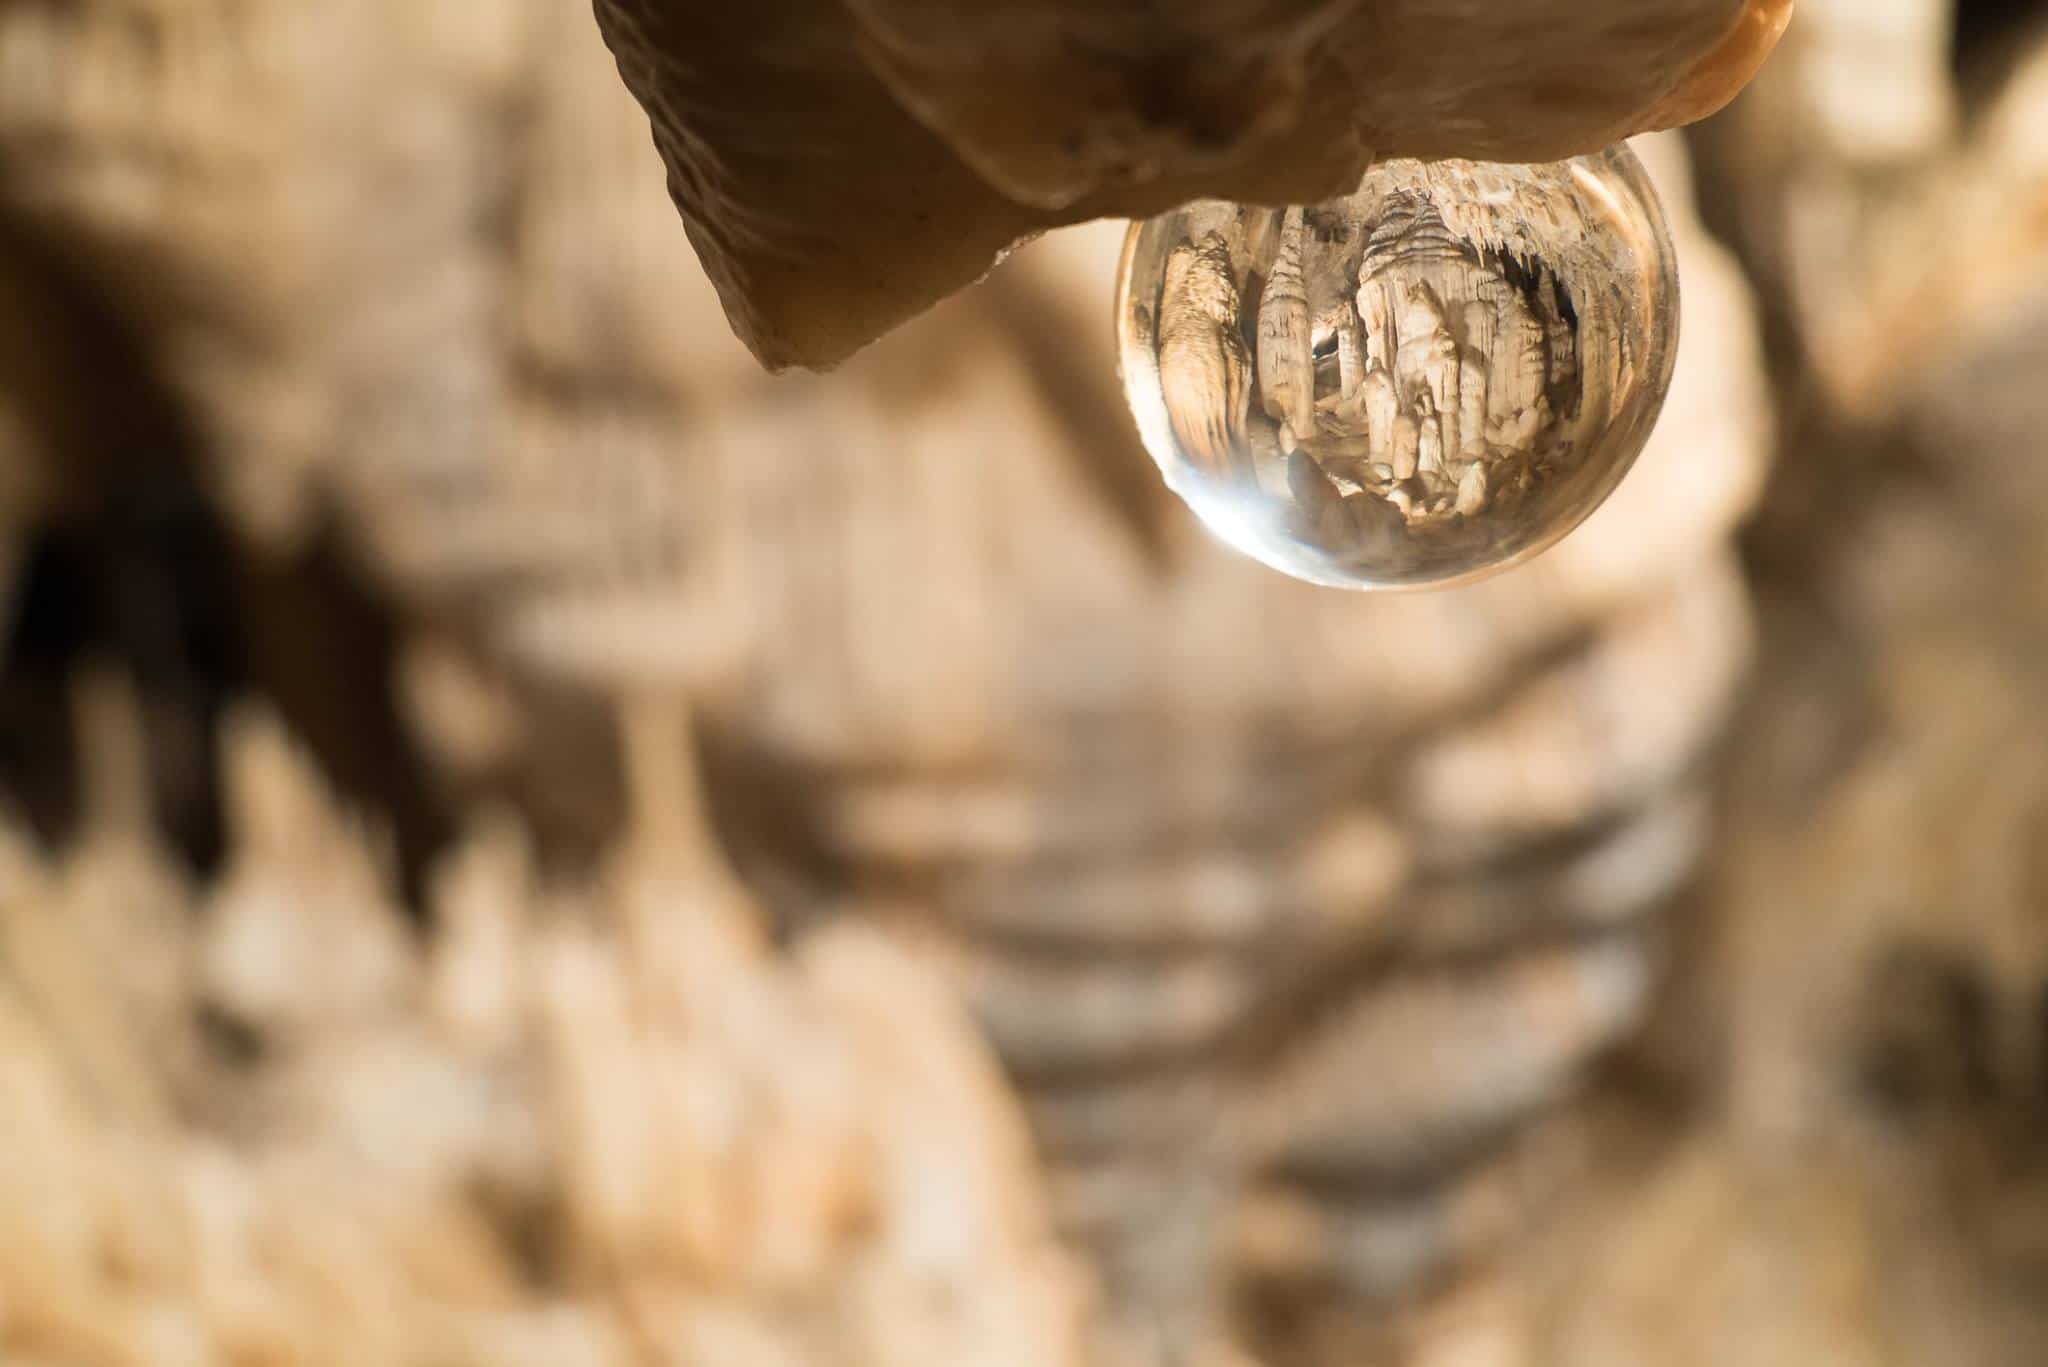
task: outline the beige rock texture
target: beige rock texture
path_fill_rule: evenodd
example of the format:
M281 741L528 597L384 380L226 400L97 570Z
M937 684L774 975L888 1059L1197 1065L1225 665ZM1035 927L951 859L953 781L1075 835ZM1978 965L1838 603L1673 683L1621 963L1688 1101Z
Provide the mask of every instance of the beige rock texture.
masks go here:
M1087 1282L1052 1242L1022 1120L997 1069L934 974L870 929L842 924L777 951L704 840L624 848L596 880L554 884L539 877L517 820L487 819L439 871L434 935L413 935L359 823L338 808L271 718L249 713L230 732L227 762L240 798L231 871L216 889L193 889L142 827L109 820L55 862L8 832L0 906L0 1357L73 1364L619 1364L1076 1364ZM124 690L100 679L82 705L105 753L120 758ZM96 778L118 796L135 765Z
M1796 160L1797 178L1754 175L1735 223L1758 276L1857 283L1857 299L1804 288L1785 294L1789 443L1750 535L1764 669L1743 720L1689 980L1677 1054L1705 1061L1714 1083L1686 1138L1580 1226L1585 1268L1528 1339L1542 1362L2024 1364L2048 1353L2038 1271L2048 1224L2048 1145L2039 1108L2048 1080L2042 1037L2048 954L2040 848L2048 769L2036 703L2043 685L2041 528L2048 504L2036 457L2045 410L2039 378L2048 349L2048 251L2038 223L1997 208L2039 197L2044 44L2036 28L1955 53L1950 5L1826 6L1745 108L1706 140L1709 177ZM1827 109L1824 121L1770 121L1793 98Z
M1750 651L1748 609L1727 542L1762 481L1768 431L1748 300L1723 256L1690 224L1677 148L1656 143L1686 254L1690 335L1664 435L1600 518L1523 573L1449 596L1376 601L1289 584L1209 543L1168 496L1126 425L1107 313L1118 228L1049 235L1000 275L827 376L770 377L732 336L648 163L645 123L574 0L489 5L459 24L414 9L162 4L0 11L0 60L45 74L0 95L7 201L23 220L148 249L149 282L82 260L75 275L133 312L157 370L121 383L173 394L205 438L196 471L251 560L289 564L332 544L392 613L407 720L464 826L501 802L530 830L548 906L616 897L588 869L671 846L645 814L700 810L671 760L702 743L706 813L777 928L871 924L931 956L1022 1094L1055 1228L1098 1283L1085 1329L1099 1358L1142 1363L1243 1350L1234 1283L1370 1324L1512 1247L1572 1165L1506 1163L1488 1143L1548 1130L1596 1063L1639 1022L1660 961L1655 924L1697 863L1699 774L1722 732ZM307 1038L350 1106L375 1107L375 1063L319 1041L424 994L462 1041L523 1040L517 920L475 879L428 898L438 935L428 955L324 947L388 941L349 911L389 900L380 839L241 838L326 875L333 897L286 897L251 855L198 897L212 931L192 972L265 1039ZM616 948L569 948L551 1016L610 1042L555 1065L562 1115L597 1129L640 1074L613 1006ZM647 1230L639 1137L554 1169L591 1192L566 1247L700 1248L723 1232ZM1397 1108L1363 1117L1318 1098L1358 1094L1349 1059L1404 1059L1398 1038L1418 1021L1444 1023L1440 1076L1406 1074ZM1316 1234L1287 1257L1237 1247L1245 1212L1310 1209ZM332 960L338 1002L281 992L251 965ZM816 1321L761 1316L747 1290L703 1302L771 1339ZM1368 1178L1406 1191L1401 1201L1346 1203L1340 1190ZM1457 1083L1526 1066L1530 1080L1498 1096ZM231 1088L223 1125L274 1102ZM667 956L649 951L630 970L666 980ZM87 102L99 61L125 78ZM1418 1165L1428 1136L1460 1137Z
M406 721L468 837L419 903L430 934L396 927L389 852L407 819L228 774L232 856L202 887L116 899L139 915L190 907L198 929L114 932L184 947L137 961L163 1059L104 1046L46 1067L45 1025L0 1059L178 1113L126 1169L151 1200L201 1150L206 1188L238 1219L292 1227L271 1282L226 1234L227 1303L250 1335L299 1349L305 1322L359 1321L396 1337L313 1343L358 1362L432 1343L476 1286L495 1311L481 1360L860 1361L975 1361L969 1348L1111 1363L1357 1360L1293 1355L1257 1307L1453 1354L1463 1331L1424 1329L1414 1310L1485 1277L1589 1180L1579 1099L1660 998L1664 916L1700 864L1705 783L1752 653L1752 618L1729 540L1764 484L1770 423L1748 292L1688 211L1682 149L1651 140L1684 253L1688 339L1663 432L1609 507L1558 550L1500 582L1427 599L1361 599L1283 582L1203 538L1128 432L1106 314L1118 229L1049 233L994 278L826 375L769 376L733 336L649 165L645 124L576 0L510 0L466 10L160 2L0 9L0 86L2 216L103 245L66 276L131 315L151 367L96 380L174 398L202 437L194 471L252 563L333 554L375 591L396 637ZM64 1359L101 1281L89 1238L39 1318L17 1355ZM150 1313L84 1349L115 1361L217 1304L148 1280ZM97 1116L63 1121L24 1172L115 1141ZM109 1011L85 983L36 997L83 1039ZM513 1231L430 1237L406 1222L510 1210ZM369 1156L392 1170L395 1213L351 1200ZM713 828L746 888L691 881ZM906 1004L894 1023L845 1007L848 976ZM909 1265L969 1276L990 1300L948 1300ZM404 1278L414 1244L449 1248L454 1271ZM230 754L292 752L261 728L231 728ZM972 1225L924 1224L909 1201L942 1199ZM985 1046L1003 1063L1007 1091L959 1063ZM38 1230L78 1218L47 1193L30 1206ZM333 966L295 992L275 965ZM1362 1069L1384 1073L1385 1106L1363 1105ZM1033 1159L1009 1156L1020 1101ZM31 418L22 447L67 449Z
M735 8L678 5L668 0L602 0L597 12L627 83L650 113L678 207L737 334L768 367L827 366L981 276L1021 239L1049 227L1107 215L1145 217L1195 197L1310 204L1347 191L1377 155L1542 160L1597 149L1632 133L1685 123L1718 109L1758 68L1788 21L1792 0L1674 0L1469 6L1433 0L1293 0L1257 4L1223 0L1172 7L1038 0L960 6L921 0L787 0Z
M151 680L80 682L88 824L55 852L10 835L0 883L0 1359L22 1364L860 1362L1257 1360L1288 1364L2034 1363L2043 1359L2042 906L2042 322L2036 47L1998 84L1949 86L1944 14L1898 4L1815 27L1816 69L1902 72L1869 120L1822 74L1831 123L1739 118L1706 139L1704 203L1731 229L1776 315L1787 459L1767 467L1771 410L1747 288L1671 192L1686 277L1686 353L1657 444L1598 521L1523 572L1450 597L1370 603L1279 583L1201 540L1126 438L1107 357L1107 230L1049 234L988 283L825 377L768 378L733 338L645 168L644 129L576 6L419 7L138 5L0 5L0 225L62 225L80 252L48 275L1 254L0 425L3 565L65 500L90 396L168 391L200 422L207 486L245 543L288 558L332 524L403 626L409 716L467 817L415 925L399 921L383 810L350 813L267 720L229 726L230 859L198 882L147 831ZM80 282L134 320L150 366L78 388L56 319ZM1782 152L1795 129L1796 175L1742 178ZM1741 572L1729 531L1757 508ZM746 891L704 861L726 846ZM1674 188L1671 144L1643 144Z

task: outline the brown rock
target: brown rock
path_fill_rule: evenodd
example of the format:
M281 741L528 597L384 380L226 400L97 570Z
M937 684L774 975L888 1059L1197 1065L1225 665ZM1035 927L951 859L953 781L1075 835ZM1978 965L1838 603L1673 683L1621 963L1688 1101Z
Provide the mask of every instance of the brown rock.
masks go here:
M767 366L827 366L982 274L1019 239L1048 226L1110 214L1147 215L1201 194L1273 203L1324 199L1353 181L1376 154L1548 159L1705 115L1736 92L1776 42L1791 0L1662 0L1647 14L1639 3L1454 6L1427 0L1361 6L1337 0L1261 6L1218 0L1171 10L1035 0L962 8L927 0L776 0L738 7L677 5L659 0L602 0L597 9L626 81L651 113L679 208L738 334Z

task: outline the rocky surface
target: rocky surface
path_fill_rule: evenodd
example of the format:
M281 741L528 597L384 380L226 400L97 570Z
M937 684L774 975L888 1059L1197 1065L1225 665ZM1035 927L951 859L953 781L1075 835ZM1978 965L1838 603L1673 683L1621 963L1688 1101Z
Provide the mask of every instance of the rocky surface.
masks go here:
M33 607L50 534L100 515L64 478L92 450L181 451L159 398L193 420L196 469L236 539L290 564L335 528L398 622L408 722L469 828L406 922L388 871L396 807L348 812L266 721L226 727L229 859L203 879L168 861L151 827L178 699L164 672L73 676L85 822L54 852L9 827L0 873L0 1353L9 1363L1147 1361L1454 1364L1942 1362L2001 1367L2043 1358L2042 812L2041 318L2038 61L1961 92L1948 84L1943 12L1875 32L1838 4L1789 52L1788 88L1831 118L1731 123L1706 172L1769 305L1789 409L1785 461L1768 468L1770 405L1742 276L1681 211L1687 343L1658 444L1594 524L1522 572L1455 596L1364 602L1284 585L1200 540L1123 433L1103 310L1113 233L1061 234L828 379L769 380L731 337L644 167L644 130L576 7L473 6L446 24L394 7L0 4L0 292L0 557ZM129 349L85 353L81 300L115 305ZM699 693L709 797L693 800L683 695ZM1842 101L1842 69L1886 71L1881 118ZM750 892L714 872L700 810L732 837ZM163 537L162 504L139 500L104 544ZM209 603L160 556L124 579ZM44 662L15 652L2 681L10 708ZM8 748L9 782L52 754ZM1729 529L1761 504L1738 562Z
M105 819L62 861L44 860L10 831L0 881L0 1099L9 1118L0 1170L0 1351L11 1364L453 1363L1008 1364L1076 1364L1087 1283L1051 1243L1026 1135L997 1070L933 975L871 931L847 924L775 951L703 838L628 845L595 882L539 880L517 822L488 819L439 871L436 933L420 941L404 925L363 828L333 803L268 719L245 716L228 742L237 813L232 866L217 887L194 889L138 827L119 761L133 701L99 683L84 708L112 772L98 775Z
M660 0L606 0L597 9L627 82L650 112L684 222L740 338L768 366L827 366L984 274L1018 240L1048 227L1108 215L1145 217L1202 195L1275 204L1315 202L1350 189L1374 156L1462 156L1541 160L1596 150L1633 132L1684 123L1719 108L1755 71L1785 26L1791 0L1660 0L1656 5L1567 3L1494 7L1411 0L1366 6L1335 0L1268 5L1206 3L1172 10L1040 0L964 9L914 0L787 0L730 11L679 7Z
M575 3L501 4L442 21L404 7L161 5L0 8L0 63L54 75L0 86L8 218L98 243L65 276L120 304L150 364L80 391L161 394L192 419L199 482L250 564L335 557L380 603L394 669L366 686L339 649L314 670L313 693L398 697L432 791L474 829L500 804L531 837L533 870L485 839L417 900L428 949L395 924L384 857L319 803L225 776L237 856L198 890L117 898L133 914L192 905L205 934L169 983L139 983L165 1054L51 1055L43 1020L16 1036L57 1140L22 1167L41 1174L128 1131L63 1099L84 1088L196 1098L120 1168L156 1200L198 1149L238 1218L291 1225L276 1274L230 1238L228 1310L294 1347L335 1297L431 1342L472 1289L510 1325L483 1358L539 1343L717 1333L807 1362L881 1343L887 1361L962 1360L953 1333L1057 1362L1066 1342L986 1329L1022 1306L1062 1333L1069 1274L1045 1271L1030 1191L1084 1271L1072 1329L1106 1362L1289 1351L1252 1309L1446 1346L1409 1323L1543 1228L1588 1173L1573 1099L1660 999L1664 915L1700 861L1702 788L1751 655L1751 616L1729 540L1764 480L1769 427L1747 291L1688 216L1675 148L1656 142L1686 258L1688 340L1663 432L1626 486L1582 532L1513 577L1446 596L1372 600L1290 585L1212 545L1178 513L1126 428L1106 314L1116 230L1050 235L993 280L826 376L768 377L732 336L646 163L644 124ZM53 1199L33 1202L35 1266L86 1279L37 1281L36 1352L132 1354L79 1315L113 1237ZM662 858L708 818L732 851L760 917L676 916ZM514 1270L393 1278L416 1234L401 1216L468 1218L474 1186L514 1193L512 1233L449 1236L462 1264L508 1258ZM916 1248L897 1152L980 1197ZM152 1271L127 1343L216 1312L212 1292ZM825 945L841 944L906 1011L896 1028L839 1001ZM1001 1093L981 1089L973 1019L1021 1098L1037 1166L1012 1168ZM897 1307L914 1265L970 1275L992 1300ZM761 1103L742 1158L697 1162L698 1126L732 1122L734 1093ZM349 1200L366 1150L404 1170L398 1216ZM802 1173L788 1208L747 1221L768 1162ZM353 713L316 750L337 773L369 747ZM694 731L709 780L702 814L679 775ZM648 1078L701 1078L671 1116ZM960 1151L928 1162L895 1113ZM867 1073L937 1081L850 1098ZM917 1008L934 976L972 1013ZM96 981L36 997L94 1012ZM313 1153L274 1187L263 1153ZM1360 1068L1384 1074L1386 1105L1361 1105ZM415 831L398 805L375 802L365 821ZM481 1098L463 1119L407 1097ZM316 963L303 992L263 968ZM67 450L33 417L21 448ZM138 672L149 716L172 711Z
M767 378L729 334L644 161L642 121L572 3L478 10L475 31L260 7L218 68L153 67L227 12L165 4L147 41L96 11L9 10L0 51L50 54L63 80L9 90L9 194L38 223L118 227L214 309L81 262L78 275L133 310L163 369L148 380L198 419L202 475L247 555L289 565L327 543L392 607L402 718L453 809L510 801L534 831L541 868L569 876L615 844L627 812L675 806L659 760L685 742L665 699L698 694L714 819L778 925L806 928L860 912L935 954L1023 1089L1060 1230L1103 1277L1092 1333L1138 1361L1178 1347L1226 1351L1239 1212L1267 1200L1338 1199L1296 1175L1298 1152L1414 1182L1414 1201L1344 1216L1369 1232L1430 1220L1449 1233L1393 1260L1309 1251L1298 1264L1379 1306L1451 1278L1535 1212L1486 1196L1464 1217L1455 1192L1506 1192L1482 1154L1421 1173L1411 1136L1523 1132L1639 1014L1657 947L1645 930L1697 857L1682 817L1748 656L1748 621L1726 540L1761 477L1764 431L1742 290L1697 233L1688 238L1695 332L1671 402L1679 422L1595 523L1520 575L1448 597L1372 601L1290 585L1210 544L1178 514L1125 425L1105 310L1118 235L1110 226L1039 243L999 278L829 377ZM1382 1058L1417 1020L1447 1021L1446 1079L1506 1048L1538 1070L1513 1102L1423 1080L1353 1137L1354 1114L1302 1111L1355 1054ZM70 103L103 47L131 77L92 123ZM247 1012L264 999L245 979L255 930L227 936L211 972ZM407 136L342 136L353 88ZM221 895L225 925L277 899L238 875ZM606 737L623 715L653 767L627 773ZM213 137L195 79L256 143ZM380 72L378 84L298 73L315 56ZM1462 993L1508 983L1500 1010L1461 1015ZM1599 927L1583 954L1546 942L1553 926ZM365 748L351 720L329 765ZM1302 1136L1249 1122L1301 1115Z

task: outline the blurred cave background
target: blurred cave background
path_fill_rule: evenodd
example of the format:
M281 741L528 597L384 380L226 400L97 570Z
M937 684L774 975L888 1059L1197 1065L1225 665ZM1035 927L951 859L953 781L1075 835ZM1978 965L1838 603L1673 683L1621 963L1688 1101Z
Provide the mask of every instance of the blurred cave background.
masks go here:
M2048 139L2048 11L2020 0L1805 0L1780 53L1733 108L1689 133L1639 140L1673 217L1686 292L1680 373L1653 445L1611 504L1555 551L1493 582L1435 595L1363 598L1290 583L1208 542L1158 482L1117 390L1108 301L1123 224L1062 230L830 376L766 376L729 333L583 0L0 0L0 1362L9 1367L276 1365L1227 1367L2048 1362Z

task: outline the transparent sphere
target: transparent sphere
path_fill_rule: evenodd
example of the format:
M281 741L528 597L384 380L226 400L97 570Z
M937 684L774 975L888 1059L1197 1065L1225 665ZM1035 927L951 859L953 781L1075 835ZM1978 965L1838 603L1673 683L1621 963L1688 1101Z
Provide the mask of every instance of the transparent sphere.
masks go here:
M1135 226L1126 243L1118 291L1121 366L1126 391L1144 439L1172 488L1227 542L1278 570L1315 583L1358 588L1434 587L1471 579L1531 557L1563 537L1610 495L1642 449L1660 411L1675 360L1678 295L1674 254L1657 197L1634 153L1620 145L1598 155L1538 166L1399 160L1376 165L1349 197L1283 210L1204 200Z

